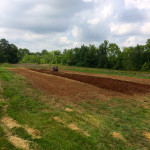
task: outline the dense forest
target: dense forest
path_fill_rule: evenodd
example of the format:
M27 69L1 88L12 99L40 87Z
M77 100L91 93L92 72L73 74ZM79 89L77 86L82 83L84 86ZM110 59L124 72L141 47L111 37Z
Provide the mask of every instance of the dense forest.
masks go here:
M47 64L60 64L74 66L90 67L99 68L104 68L120 70L146 71L150 71L150 39L147 40L145 45L139 45L139 44L134 47L133 46L129 47L124 47L121 51L118 45L114 43L109 43L109 41L105 40L99 47L95 47L94 45L85 46L85 45L71 49L66 50L66 48L62 53L60 50L56 50L48 52L48 50L43 50L40 52L33 53L26 49L19 48L13 44L9 44L9 42L5 39L1 39L0 42L0 63L26 63Z

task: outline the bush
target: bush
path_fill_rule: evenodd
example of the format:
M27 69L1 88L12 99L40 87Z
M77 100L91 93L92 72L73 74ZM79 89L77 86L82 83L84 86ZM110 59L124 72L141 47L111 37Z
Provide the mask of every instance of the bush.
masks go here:
M150 69L150 64L146 62L145 62L142 67L141 70L142 71L149 71Z

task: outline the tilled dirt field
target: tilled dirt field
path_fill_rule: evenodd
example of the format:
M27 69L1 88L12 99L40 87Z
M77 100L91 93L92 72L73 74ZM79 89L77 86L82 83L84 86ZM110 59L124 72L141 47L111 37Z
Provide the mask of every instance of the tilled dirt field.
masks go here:
M119 94L118 92L117 94L114 92L110 92L106 90L101 89L91 85L84 83L68 79L57 76L52 75L48 74L42 73L37 72L26 69L20 69L14 68L16 69L11 69L11 71L21 75L25 77L27 80L32 86L33 87L44 92L45 93L49 95L49 94L53 96L59 97L59 99L62 99L70 101L77 101L86 100L99 99L103 100L104 99L108 99L108 97L114 96Z
M114 79L126 81L139 83L142 84L150 85L150 79L147 79L135 77L124 76L118 75L111 75L107 74L93 73L88 73L76 71L67 70L63 70L59 72L63 72L73 74L78 74L88 76L92 76L101 77Z
M56 96L63 99L71 100L75 101L80 100L105 99L105 100L110 98L111 97L124 97L136 95L143 95L150 92L150 85L141 84L137 83L119 80L107 78L91 76L85 75L65 73L66 72L52 72L51 70L41 69L34 69L30 70L21 68L20 69L14 68L16 69L11 69L12 72L18 73L24 76L27 80L33 87L42 91L48 94Z
M150 85L143 84L132 82L120 80L107 78L102 77L90 76L78 74L73 74L62 72L52 72L51 70L41 69L31 69L32 71L36 71L38 72L50 74L67 78L75 80L86 83L91 84L100 88L106 89L111 91L118 92L130 95L132 95L136 93L146 93L150 92Z

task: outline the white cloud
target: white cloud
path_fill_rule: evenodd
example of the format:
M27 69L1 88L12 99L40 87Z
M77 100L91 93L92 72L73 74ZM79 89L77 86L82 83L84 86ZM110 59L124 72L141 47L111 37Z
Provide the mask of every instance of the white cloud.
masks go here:
M77 42L74 42L73 45L75 47L79 47L81 45Z
M72 48L83 44L87 45L92 44L100 45L105 39L115 42L121 46L124 46L137 43L138 42L145 44L146 38L150 37L150 0L104 0L50 0L5 0L1 0L0 11L0 39L5 38L12 43L16 44L19 47L25 47L33 51L39 51L43 49L53 50L56 49Z
M141 28L142 33L146 35L150 35L150 23L145 23Z
M148 39L148 37L144 38L146 37L136 36L129 36L126 40L126 41L122 43L122 46L127 46L125 47L130 46L137 46L135 45L140 44L141 45L146 43L146 39Z
M76 26L74 26L72 30L72 34L75 38L76 37L79 35L79 28Z
M59 42L61 43L59 44L70 44L72 42L65 36L63 37L61 37Z
M90 19L86 22L90 24L93 25L98 24L100 20L97 16L96 18Z
M150 0L125 0L125 4L127 8L131 8L135 7L139 9L150 9Z
M135 34L135 32L138 32L138 28L139 30L138 25L139 24L133 23L135 24L131 23L119 24L117 24L111 23L113 24L110 24L111 33L114 35L124 35L131 34Z
M132 36L128 38L124 43L124 45L129 46L135 46L136 44L135 40L136 40L135 36Z
M113 12L113 8L112 8L111 4L108 4L105 6L103 8L99 2L98 6L96 5L97 6L95 10L94 8L92 15L91 14L91 19L88 19L87 22L88 23L92 25L95 25L101 22L101 21L105 21L108 17L110 17Z
M101 15L105 18L109 17L109 15L110 17L113 12L113 9L111 4L109 4L105 7L104 8L101 13Z

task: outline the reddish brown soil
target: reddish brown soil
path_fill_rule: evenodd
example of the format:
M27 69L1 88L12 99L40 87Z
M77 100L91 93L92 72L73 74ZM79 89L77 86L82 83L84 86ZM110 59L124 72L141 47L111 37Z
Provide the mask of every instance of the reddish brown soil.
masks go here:
M77 101L79 102L83 100L91 100L98 99L102 101L104 100L105 101L110 99L114 97L126 99L127 98L140 97L138 96L142 97L146 94L142 94L148 92L149 92L149 86L141 84L131 83L129 81L129 87L131 91L124 86L128 86L128 82L126 82L125 81L125 85L121 85L121 83L124 84L124 82L122 82L118 80L110 80L106 78L100 78L100 80L98 76L97 78L89 76L85 75L83 76L71 74L67 73L65 77L67 78L61 77L66 73L61 72L57 73L58 72L52 72L49 70L38 70L34 71L22 68L13 68L15 69L11 69L11 71L19 74L24 76L27 80L32 86L33 87L39 90L44 92L44 93L58 98L66 101ZM117 84L119 83L121 87L125 87L128 91L128 92L121 93L119 87L115 88L116 84ZM99 84L104 86L99 86L97 83L101 81L103 83L99 83ZM92 81L96 79L98 78L99 81ZM139 90L135 90L136 86L137 86ZM73 78L75 78L79 80L79 81L74 80ZM91 83L85 83L85 81L87 82L91 81ZM89 81L88 77L92 78ZM78 82L81 80L83 82ZM140 86L141 88L143 90L140 90ZM116 89L119 89L118 92ZM110 85L110 83L112 84L114 85ZM96 84L96 87L95 85L91 84ZM113 89L114 86L115 89ZM43 73L40 72L45 72ZM75 77L77 76L78 78Z
M58 97L61 99L71 101L75 101L88 100L97 99L106 100L117 95L118 97L118 94L121 98L123 96L118 93L109 91L93 86L89 84L84 83L68 79L57 76L52 75L43 73L41 73L25 69L20 69L14 68L16 69L11 69L11 71L19 74L24 76L27 80L32 86L33 87L49 95L49 94Z
M150 85L150 79L146 79L135 77L124 76L118 75L110 75L106 74L94 73L87 73L74 71L66 70L68 71L64 70L63 71L63 72L73 74L77 74L91 76L101 77L114 79L126 81L139 83L142 84Z
M117 92L123 93L129 95L131 95L143 93L149 93L150 91L150 85L143 84L132 82L120 80L107 78L102 77L90 76L78 74L73 74L61 72L52 72L51 70L41 69L31 69L32 71L36 71L42 73L50 74L67 78L74 80L75 80L86 83L91 84L100 88L101 88L112 91Z

